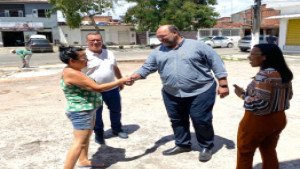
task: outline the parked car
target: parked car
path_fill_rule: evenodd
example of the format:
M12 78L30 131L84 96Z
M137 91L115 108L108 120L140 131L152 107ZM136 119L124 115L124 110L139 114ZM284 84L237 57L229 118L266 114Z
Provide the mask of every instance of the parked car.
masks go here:
M36 35L32 35L31 34L30 39L46 39L46 36L44 35L38 34L34 34Z
M27 50L31 50L33 52L53 52L53 46L51 42L50 44L50 41L46 39L30 39L26 44L25 46Z
M208 45L212 47L226 47L230 48L233 47L233 43L232 39L227 38L229 37L221 36L214 36L212 37L207 37L200 39L200 40L204 42Z
M245 36L238 41L238 47L239 47L241 51L248 51L246 50L251 49L251 45L252 37L251 35L247 35ZM259 44L267 43L266 42L266 38L270 35L260 35L259 40Z

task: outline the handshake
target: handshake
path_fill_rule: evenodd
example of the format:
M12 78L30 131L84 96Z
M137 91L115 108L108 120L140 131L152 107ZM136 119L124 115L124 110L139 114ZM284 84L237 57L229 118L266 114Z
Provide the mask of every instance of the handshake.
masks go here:
M130 86L133 85L135 81L141 79L142 78L141 75L137 74L133 74L129 77L121 78L124 79L123 84L128 85L126 86Z

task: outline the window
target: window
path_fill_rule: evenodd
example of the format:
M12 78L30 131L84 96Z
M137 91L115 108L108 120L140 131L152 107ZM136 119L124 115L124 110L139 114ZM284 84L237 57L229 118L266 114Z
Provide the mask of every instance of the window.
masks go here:
M19 15L18 10L12 10L8 11L10 12L10 17L19 17Z
M225 29L223 30L222 31L222 35L225 36L231 36L231 30Z
M49 11L49 9L39 9L38 12L38 17L48 17L46 15Z
M210 31L208 30L200 30L200 36L203 37L210 36Z
M21 10L17 10L11 9L9 10L4 10L4 17L23 17L23 11Z
M218 36L219 34L219 30L212 30L212 36Z
M39 9L38 12L38 17L46 17L46 14L44 9Z
M46 15L49 11L49 9L33 9L32 12L33 17L35 17L46 18L47 16Z
M239 29L235 29L231 31L231 35L234 36L239 36L240 34L240 30Z

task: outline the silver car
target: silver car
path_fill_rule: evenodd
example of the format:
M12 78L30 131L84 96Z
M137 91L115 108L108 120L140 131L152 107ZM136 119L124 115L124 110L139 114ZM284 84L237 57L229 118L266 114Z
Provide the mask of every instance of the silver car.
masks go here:
M252 35L251 37L251 35L247 35L245 36L238 41L238 47L239 47L241 51L246 51L251 48ZM266 42L266 38L270 35L260 35L259 40L259 44L267 43Z
M223 36L214 36L212 37L207 37L200 39L200 40L204 42L208 45L212 47L225 47L232 48L233 46L233 41L227 37Z

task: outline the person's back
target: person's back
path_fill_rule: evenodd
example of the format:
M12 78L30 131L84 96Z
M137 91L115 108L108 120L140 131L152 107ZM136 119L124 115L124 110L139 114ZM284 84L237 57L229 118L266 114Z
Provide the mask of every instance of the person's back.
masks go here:
M266 38L267 43L270 44L276 44L276 42L277 38L271 35L270 36Z
M17 54L22 58L23 58L27 55L31 55L33 53L31 51L24 49L18 49L16 50L16 54Z
M9 52L15 54L19 55L22 60L23 64L23 67L21 68L29 68L29 62L31 58L32 54L32 52L25 49L18 49L16 50L12 50Z

